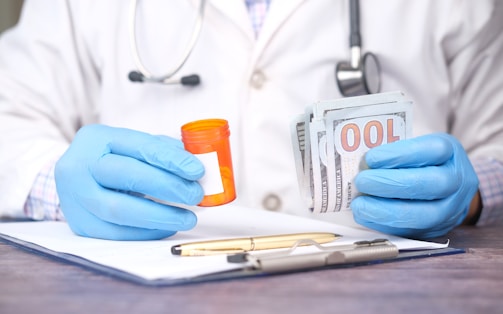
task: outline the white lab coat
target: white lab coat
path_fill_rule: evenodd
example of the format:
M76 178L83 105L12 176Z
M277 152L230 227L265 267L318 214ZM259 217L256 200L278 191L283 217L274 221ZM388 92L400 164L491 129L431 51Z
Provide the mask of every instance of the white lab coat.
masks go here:
M256 41L243 0L211 0L207 6L201 35L181 74L199 73L203 84L194 88L133 83L127 79L128 72L135 68L129 44L128 2L124 0L71 0L66 1L27 1L20 25L4 36L0 43L0 168L1 214L19 215L36 175L42 166L62 153L82 124L98 123L129 128L180 138L180 125L193 120L214 117L228 119L231 127L231 142L238 194L237 203L256 208L268 207L290 213L308 214L299 194L289 129L291 119L314 101L341 97L334 79L336 62L349 60L348 37L348 0L273 0L259 37ZM503 160L503 114L502 1L438 0L361 0L361 24L364 51L370 51L378 56L382 69L382 91L400 90L415 101L414 116L414 135L439 131L451 132L461 141L472 158L483 156ZM147 68L158 75L168 71L176 64L190 36L199 0L140 1L136 29L140 54Z

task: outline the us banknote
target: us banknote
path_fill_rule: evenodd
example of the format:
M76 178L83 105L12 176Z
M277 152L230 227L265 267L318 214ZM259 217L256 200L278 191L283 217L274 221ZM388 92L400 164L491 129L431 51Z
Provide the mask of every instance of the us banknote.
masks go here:
M307 108L304 114L296 117L292 122L292 140L300 191L302 196L305 200L306 206L316 213L336 212L350 209L350 202L359 194L354 185L354 179L358 172L365 168L364 155L371 148L384 144L411 137L412 133L412 101L408 100L402 92L392 92L317 102Z

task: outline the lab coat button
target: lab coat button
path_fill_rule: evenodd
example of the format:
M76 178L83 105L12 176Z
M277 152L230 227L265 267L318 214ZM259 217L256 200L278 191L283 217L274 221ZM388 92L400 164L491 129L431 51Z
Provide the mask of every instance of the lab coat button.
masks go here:
M265 75L262 71L258 70L254 71L251 77L250 82L251 86L257 89L263 88L262 87L266 80L266 76Z
M276 211L280 210L281 206L281 200L279 196L275 194L269 194L265 196L262 202L262 206L266 209L270 211Z

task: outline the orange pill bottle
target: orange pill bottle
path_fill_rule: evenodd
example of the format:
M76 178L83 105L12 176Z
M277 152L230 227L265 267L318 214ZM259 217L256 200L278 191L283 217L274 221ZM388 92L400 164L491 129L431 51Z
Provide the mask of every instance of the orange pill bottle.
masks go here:
M222 205L233 201L236 196L229 138L230 134L228 123L225 119L207 119L191 122L186 124L181 127L182 141L186 150L192 153L201 160L205 168L205 174L199 182L203 188L205 195L199 206L213 206Z

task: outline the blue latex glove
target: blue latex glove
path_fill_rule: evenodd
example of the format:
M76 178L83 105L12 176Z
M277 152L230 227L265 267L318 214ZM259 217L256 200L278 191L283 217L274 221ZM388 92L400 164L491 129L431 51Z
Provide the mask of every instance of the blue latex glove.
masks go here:
M367 152L365 159L371 169L360 172L355 179L356 188L364 195L355 198L351 204L355 221L365 226L385 233L414 238L429 238L443 235L458 225L462 223L467 214L472 199L478 189L478 178L461 144L453 137L447 134L439 133L396 142L376 147Z
M204 167L196 157L184 150L182 142L165 136L155 136L129 129L115 128L99 125L90 125L79 130L69 148L57 163L55 170L55 180L61 208L70 227L76 234L89 237L117 240L140 240L159 239L173 235L176 231L187 230L195 226L197 219L194 213L188 210L155 202L141 196L146 195L164 201L190 205L197 205L203 199L203 190L197 181L204 173Z

